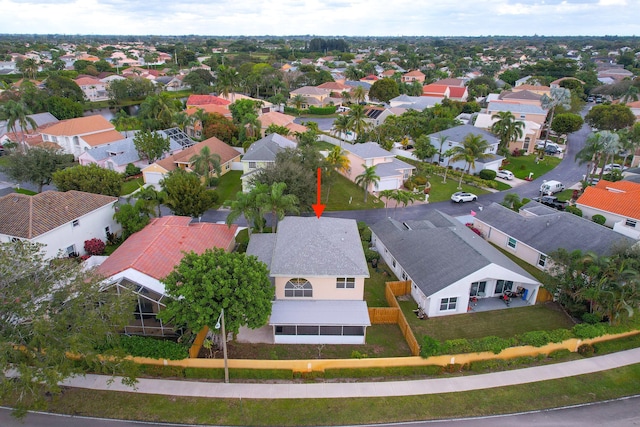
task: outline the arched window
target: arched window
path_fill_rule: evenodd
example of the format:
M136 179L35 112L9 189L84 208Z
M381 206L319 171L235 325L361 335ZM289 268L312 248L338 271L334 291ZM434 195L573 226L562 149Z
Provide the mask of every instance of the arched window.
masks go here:
M310 282L306 279L302 278L293 278L288 281L285 286L285 297L312 297L312 286Z

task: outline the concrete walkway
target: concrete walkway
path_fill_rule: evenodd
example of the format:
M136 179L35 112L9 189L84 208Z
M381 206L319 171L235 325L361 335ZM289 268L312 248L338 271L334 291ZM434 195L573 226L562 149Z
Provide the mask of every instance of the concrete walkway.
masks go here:
M343 383L285 384L240 383L220 383L140 378L134 390L122 384L119 378L110 383L112 376L88 375L84 377L76 377L63 382L62 385L79 388L190 397L260 399L338 398L423 395L474 390L528 383L587 374L640 363L640 348L612 354L550 365L479 375L468 375L459 377L406 381Z

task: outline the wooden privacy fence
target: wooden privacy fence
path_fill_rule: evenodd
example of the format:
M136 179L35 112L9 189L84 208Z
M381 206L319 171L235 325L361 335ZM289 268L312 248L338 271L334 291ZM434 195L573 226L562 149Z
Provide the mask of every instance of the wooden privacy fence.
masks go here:
M554 297L553 296L549 291L542 287L540 287L537 294L536 303L542 303L550 301L553 301Z
M397 310L397 323L408 345L413 356L418 356L420 353L420 347L401 309L397 300L397 296L408 295L411 291L411 281L395 281L385 283L385 296L389 305Z

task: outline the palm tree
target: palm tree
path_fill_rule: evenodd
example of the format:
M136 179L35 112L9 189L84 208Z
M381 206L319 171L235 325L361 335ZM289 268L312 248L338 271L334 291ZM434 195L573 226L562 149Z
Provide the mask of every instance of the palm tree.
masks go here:
M604 155L604 164L610 163L610 159L613 159L615 155L621 151L620 138L618 134L610 131L605 130L599 132L600 136L600 140L602 144L602 152ZM604 173L604 168L602 168L600 172L600 178L601 180Z
M217 89L224 97L228 99L231 92L233 94L236 87L238 85L239 75L235 69L224 65L219 65L217 72L217 81L216 85ZM234 95L232 95L231 100L232 104L234 101Z
M595 174L595 173L600 162L601 154L603 150L604 146L603 142L601 138L600 131L589 135L583 148L576 154L575 159L579 165L587 164L587 169L585 177L588 181L589 176Z
M638 101L638 97L640 92L639 88L633 85L630 85L626 92L622 96L620 101L623 103L633 102Z
M394 194L396 190L387 189L379 192L379 198L384 199L385 207L385 214L388 214L387 209L388 201L394 199Z
M157 130L170 128L173 122L174 113L178 111L178 108L174 99L166 92L163 92L158 95L150 96L145 99L141 104L138 116L142 122L143 126L146 130Z
M350 103L351 99L351 94L347 91L343 91L341 94L342 101L347 104Z
M278 221L284 218L285 214L288 212L295 213L299 212L298 199L294 194L285 194L286 184L287 183L279 182L271 185L271 190L262 194L259 200L266 210L271 211L274 223L273 232L275 233L277 230Z
M362 173L355 178L355 183L360 186L364 189L364 202L367 203L368 189L370 185L379 182L380 178L376 173L376 165L366 166L366 164L361 164L364 169Z
M571 93L569 89L565 88L552 88L550 91L550 97L544 94L541 99L541 104L542 108L550 110L550 117L547 124L545 143L544 149L546 149L546 142L548 138L556 107L561 106L568 110L571 106Z
M252 226L257 229L260 234L263 230L265 222L264 217L264 205L259 201L260 195L268 192L269 188L266 184L258 183L249 193L238 192L235 199L227 205L230 209L226 219L226 225L231 226L235 220L242 216L246 219L248 226L248 232L250 236Z
M340 115L334 120L333 124L332 133L338 137L338 138L342 139L342 135L346 135L349 130L349 117L346 115Z
M306 103L306 99L301 94L297 94L291 99L290 103L294 105L296 109L300 110L305 103Z
M443 157L447 158L447 163L445 167L445 172L443 180L443 183L446 183L446 180L449 167L452 157L455 153L454 147L447 150L443 153Z
M366 90L361 86L357 86L353 89L352 98L357 104L364 102L366 97Z
M334 146L332 150L328 154L325 160L327 165L327 173L329 179L335 171L346 173L350 166L350 161L344 150L338 146ZM327 187L326 200L328 203L331 185L328 179L329 184Z
M470 174L472 168L475 169L475 163L476 159L483 160L492 156L492 153L485 153L489 146L488 142L480 135L468 134L462 141L463 145L454 147L454 154L451 159L452 161L456 162L461 160L465 162L465 170ZM464 173L462 173L459 180L458 189L462 189L461 184Z
M492 119L498 120L491 125L491 131L500 139L500 152L507 152L510 142L518 138L522 138L524 133L524 124L522 121L516 120L514 115L509 111L501 111L493 115Z
M634 154L640 147L640 123L636 123L630 128L619 131L621 148L624 152L624 158L622 163L623 167L626 163L628 158Z
M439 135L439 139L438 141L439 145L438 156L438 163L440 163L442 162L443 154L443 148L445 143L449 137L444 135Z
M6 120L8 133L12 132L16 134L20 131L20 141L18 141L23 151L26 150L25 141L25 132L30 126L33 131L37 128L37 124L33 118L29 117L31 113L22 101L19 101L10 100L0 106L0 118Z
M359 136L363 134L368 130L369 126L365 118L366 118L363 106L359 105L354 105L351 109L347 115L348 119L348 128L352 131Z
M516 193L507 193L504 197L502 204L504 206L510 209L515 210L517 211L516 207L521 204L520 196Z
M212 172L215 172L215 175L219 177L221 174L221 159L219 155L211 152L210 148L208 146L204 146L200 151L200 153L193 156L189 159L189 161L194 172L207 180L211 177Z
M123 110L118 110L118 111L111 120L111 122L116 128L121 129L125 131L125 137L128 137L128 131L133 129L136 123L136 118L128 114Z
M161 206L165 199L166 195L165 191L158 191L151 185L150 185L146 187L141 186L139 191L135 195L136 198L141 201L144 201L145 207L150 211L157 217L162 217ZM157 216L155 211L157 207Z

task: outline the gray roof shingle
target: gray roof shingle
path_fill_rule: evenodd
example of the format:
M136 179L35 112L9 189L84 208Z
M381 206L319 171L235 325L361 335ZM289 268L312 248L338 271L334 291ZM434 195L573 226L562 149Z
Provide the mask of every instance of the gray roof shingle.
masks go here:
M618 245L627 245L635 243L636 241L599 224L567 212L561 212L543 205L532 200L520 209L532 214L525 217L499 204L494 203L477 212L475 218L493 227L547 255L561 248L565 249L570 252L575 250L590 251L600 255L610 254L612 249Z
M296 148L296 143L276 133L272 133L259 140L252 143L242 158L243 161L275 161L277 153L281 152L287 148Z
M415 283L428 297L478 270L491 264L495 264L535 281L528 273L467 227L453 218L439 211L430 211L422 221L409 221L404 223L388 218L377 223L371 228L376 237L380 240Z
M450 142L462 143L465 137L470 134L475 135L479 135L487 141L491 145L498 144L499 140L494 135L487 131L468 124L457 126L435 133L428 135L433 140L439 140L440 136L447 137Z

